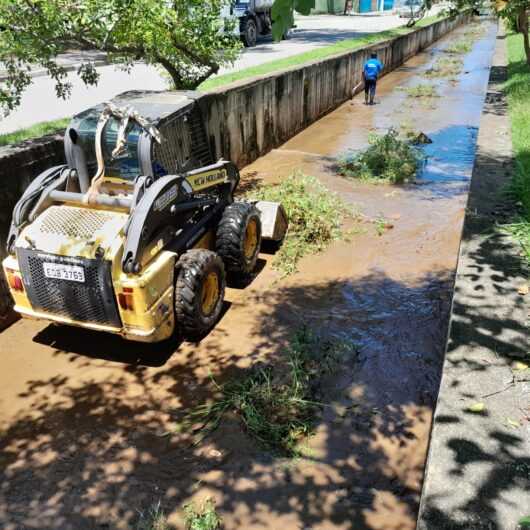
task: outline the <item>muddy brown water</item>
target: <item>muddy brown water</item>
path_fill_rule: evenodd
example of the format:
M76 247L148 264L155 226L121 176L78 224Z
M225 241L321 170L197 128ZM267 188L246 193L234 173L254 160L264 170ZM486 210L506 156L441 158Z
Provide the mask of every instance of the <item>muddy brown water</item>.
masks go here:
M132 528L140 512L159 500L172 525L182 529L181 506L186 501L213 497L227 529L413 529L415 524L432 415L440 379L455 269L480 116L496 32L493 23L485 22L486 33L477 41L456 81L435 80L440 96L432 107L407 101L406 94L397 88L424 82L423 73L462 28L381 80L375 106L366 108L358 96L244 170L244 180L273 182L297 169L312 174L371 219L384 215L394 225L380 237L370 222L349 242L337 242L328 251L302 260L299 273L281 282L271 267L272 256L263 254L259 274L249 287L227 291L227 309L217 327L199 345L155 346L126 343L119 338L31 321L20 321L0 335L2 367L0 378L0 526L6 530L28 528L51 529ZM291 335L303 323L325 334L355 343L359 352L325 383L328 401L303 458L287 460L263 452L232 419L198 446L191 448L186 434L177 434L175 424L178 413L202 402L212 390L210 374L223 381L259 361L273 362ZM434 140L425 149L428 159L419 183L400 187L364 185L337 177L333 169L334 159L343 152L365 146L369 132L397 125L408 120ZM355 414L343 414L352 404L357 406Z

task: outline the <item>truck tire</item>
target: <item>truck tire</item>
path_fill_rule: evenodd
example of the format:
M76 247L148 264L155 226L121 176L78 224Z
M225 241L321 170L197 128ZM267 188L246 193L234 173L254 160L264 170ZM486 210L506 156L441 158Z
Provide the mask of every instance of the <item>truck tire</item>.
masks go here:
M218 226L216 236L216 250L224 263L227 271L245 276L250 274L255 268L261 245L261 220L259 212L253 204L241 202L235 202L226 207Z
M240 33L241 35L241 39L245 47L252 47L256 45L257 37L257 26L255 21L251 18L245 18L241 23Z
M176 267L175 299L174 303L177 329L184 338L192 339L199 338L205 334L215 325L221 314L226 283L224 264L220 257L213 251L202 249L193 249L186 252L178 261Z

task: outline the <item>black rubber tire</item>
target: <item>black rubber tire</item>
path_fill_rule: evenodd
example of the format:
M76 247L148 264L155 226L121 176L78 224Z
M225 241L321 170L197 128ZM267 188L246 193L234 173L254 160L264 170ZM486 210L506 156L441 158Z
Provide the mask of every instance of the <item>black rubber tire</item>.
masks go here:
M241 22L241 26L240 31L241 39L245 47L252 47L256 45L257 39L257 26L255 21L251 18L246 18Z
M242 202L235 202L226 207L218 226L216 236L216 252L222 259L225 265L226 270L232 273L243 275L249 275L255 269L261 245L261 220L259 211L253 204ZM252 221L256 222L257 236L257 242L255 250L251 256L246 256L245 251L245 241L247 232L247 228Z
M222 309L226 284L226 279L223 261L215 252L204 249L192 249L183 254L177 262L176 271L175 296L174 303L177 329L183 337L191 339L199 337L207 333L218 322ZM212 311L207 314L203 312L202 304L203 286L209 273L217 273L219 296Z

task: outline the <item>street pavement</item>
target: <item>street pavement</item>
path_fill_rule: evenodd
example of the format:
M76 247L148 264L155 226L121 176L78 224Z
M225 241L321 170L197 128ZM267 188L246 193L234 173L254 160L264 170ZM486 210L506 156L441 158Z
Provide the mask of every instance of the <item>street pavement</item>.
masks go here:
M33 72L33 83L24 94L19 108L0 122L0 133L6 133L41 122L70 116L127 90L162 90L167 88L167 81L157 68L140 63L134 66L130 72L126 72L113 65L106 65L104 55L99 52L72 52L61 57L61 62L69 71L68 78L72 85L72 93L70 99L64 100L56 97L53 80L43 71L36 68ZM317 15L306 17L297 17L296 26L289 39L275 44L270 37L262 37L256 47L244 50L240 58L231 66L221 69L221 74L287 57L334 43L343 39L350 39L367 34L397 27L403 24L404 20L393 15L375 16L347 16ZM87 57L96 62L100 76L99 84L95 87L87 87L80 81L75 72L78 64ZM0 68L0 82L4 73Z

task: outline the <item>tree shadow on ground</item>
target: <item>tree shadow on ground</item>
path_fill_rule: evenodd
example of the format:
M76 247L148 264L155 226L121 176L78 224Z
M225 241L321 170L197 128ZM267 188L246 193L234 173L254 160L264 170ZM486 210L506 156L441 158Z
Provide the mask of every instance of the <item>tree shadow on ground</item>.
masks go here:
M527 281L528 273L518 245L501 226L518 213L518 207L506 192L511 182L511 145L505 131L506 123L490 117L506 115L506 103L503 95L490 85L483 119L487 130L494 130L502 140L479 142L463 236L460 262L453 303L452 320L442 384L432 438L418 530L488 530L516 528L519 519L530 514L528 495L530 488L530 373L528 369L518 372L514 367L516 360L528 362L530 355L530 338L528 326L528 300L517 289ZM489 82L500 83L505 79L506 69L493 68ZM470 412L468 406L480 402L484 410L479 414Z
M321 524L343 528L412 528L417 511L431 411L436 400L449 313L453 274L443 271L413 282L400 282L376 272L354 281L338 280L316 284L286 285L264 292L255 292L245 300L245 310L230 309L220 327L199 345L186 345L162 367L118 366L111 375L98 379L95 365L79 363L75 369L86 371L85 377L58 375L46 380L30 380L23 396L28 406L3 430L0 445L0 517L3 529L37 528L85 529L134 527L139 512L159 500L178 528L181 504L193 496L212 495L228 528L311 528ZM246 367L260 361L285 363L283 346L302 323L327 336L355 344L359 354L344 360L337 373L324 377L320 383L325 403L304 458L291 460L269 454L244 433L237 417L231 417L199 445L193 445L193 432L178 432L178 421L188 410L216 394L210 371L218 383L246 375ZM235 329L244 311L256 315L245 336Z

